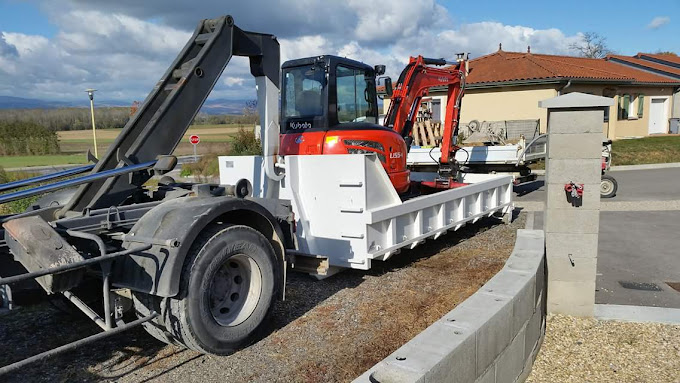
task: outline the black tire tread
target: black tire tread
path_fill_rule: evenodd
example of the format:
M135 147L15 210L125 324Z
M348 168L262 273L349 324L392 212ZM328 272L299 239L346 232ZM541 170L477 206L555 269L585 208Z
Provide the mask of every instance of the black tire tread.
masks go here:
M613 187L611 192L609 194L605 195L601 195L602 198L612 198L617 195L616 194L618 189L618 184L615 178L607 174L603 174L600 179L605 179L609 180L613 183Z
M201 251L213 241L217 239L222 232L236 228L243 230L251 231L257 235L262 236L271 254L275 254L273 247L259 231L247 226L228 224L214 224L205 228L194 241L185 259L181 274L179 294L174 298L164 298L153 296L149 294L135 293L135 306L139 316L148 315L151 307L161 314L151 322L146 323L144 327L153 337L166 343L179 345L207 355L210 351L201 346L196 334L192 330L187 318L184 298L188 295L188 286L192 271L197 262L201 259ZM271 313L272 304L269 306L267 316Z

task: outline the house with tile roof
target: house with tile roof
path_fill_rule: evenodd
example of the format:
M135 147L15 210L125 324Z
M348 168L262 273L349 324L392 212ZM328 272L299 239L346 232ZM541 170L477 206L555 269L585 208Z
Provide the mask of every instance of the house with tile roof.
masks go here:
M659 63L649 59L649 67L640 67L634 62L626 62L619 56L601 59L504 51L500 49L496 52L471 60L461 117L461 124L475 120L479 121L538 120L541 133L547 130L547 110L538 107L539 101L572 92L580 92L614 98L614 105L606 110L603 125L603 134L612 139L669 133L669 119L680 117L680 77L674 76L677 67L672 65L664 70L652 70ZM443 115L442 107L446 105L446 89L432 88L428 99L434 120ZM648 59L636 56L628 59L635 61ZM384 102L385 111L388 103Z

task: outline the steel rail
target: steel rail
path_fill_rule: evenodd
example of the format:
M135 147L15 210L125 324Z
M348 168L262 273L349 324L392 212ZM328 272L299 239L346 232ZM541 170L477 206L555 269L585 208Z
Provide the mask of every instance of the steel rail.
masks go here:
M39 271L27 273L15 276L4 278L0 278L0 285L10 284L51 274L63 272L95 264L133 253L150 249L153 245L147 244L142 246L124 250L122 251L84 260L85 261L76 262L62 266Z
M154 160L146 162L122 167L99 172L72 179L60 181L50 184L24 190L18 191L0 196L0 204L8 202L57 190L88 183L98 180L121 175L151 168L158 162Z
M73 175L84 173L93 169L95 165L85 165L87 166L76 167L57 172L16 181L0 184L0 192L14 189L36 183L53 180L54 179L61 178Z
M147 316L107 331L104 331L82 339L30 357L11 364L0 368L0 376L20 369L32 363L49 358L63 352L69 351L88 343L92 342L114 335L118 334L129 329L150 321L159 315L154 311Z

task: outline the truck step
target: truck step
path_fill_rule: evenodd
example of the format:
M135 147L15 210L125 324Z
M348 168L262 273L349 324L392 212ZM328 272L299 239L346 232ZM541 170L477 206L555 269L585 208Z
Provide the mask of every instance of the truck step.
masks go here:
M293 259L292 268L297 271L319 276L327 276L330 268L328 257L303 253L289 250L287 253Z

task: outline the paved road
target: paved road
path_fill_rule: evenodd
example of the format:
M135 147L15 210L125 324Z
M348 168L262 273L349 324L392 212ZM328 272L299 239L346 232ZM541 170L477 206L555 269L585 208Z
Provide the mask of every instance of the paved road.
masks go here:
M655 212L601 212L600 217L600 226L598 268L596 303L631 305L641 305L680 308L680 293L669 286L666 282L676 282L680 284L680 240L680 211Z
M618 191L616 196L606 201L657 201L680 200L680 168L671 168L667 169L618 171L609 173L618 181ZM539 176L537 180L533 182L521 185L515 188L516 194L515 199L518 201L545 201L545 195L544 176Z
M666 205L670 211L603 211L600 215L600 227L596 303L680 308L680 293L669 286L667 282L680 282L680 213L677 202L680 198L680 168L668 169L621 171L611 173L619 182L619 191L616 197L604 201L608 204L622 202L634 208L638 205L633 202L639 201L642 207L649 205ZM542 178L533 183L516 188L516 201L534 205L546 197ZM543 212L535 212L534 228L542 228Z

